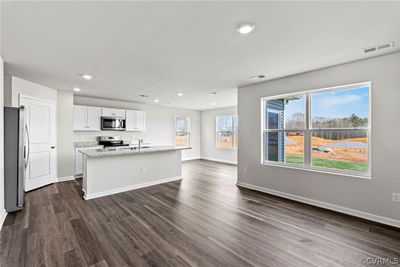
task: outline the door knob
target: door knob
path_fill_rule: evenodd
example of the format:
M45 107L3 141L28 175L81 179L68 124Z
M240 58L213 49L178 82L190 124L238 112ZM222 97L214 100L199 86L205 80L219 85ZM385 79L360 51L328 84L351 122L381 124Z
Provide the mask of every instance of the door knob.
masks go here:
M51 149L55 149L55 146L51 146Z

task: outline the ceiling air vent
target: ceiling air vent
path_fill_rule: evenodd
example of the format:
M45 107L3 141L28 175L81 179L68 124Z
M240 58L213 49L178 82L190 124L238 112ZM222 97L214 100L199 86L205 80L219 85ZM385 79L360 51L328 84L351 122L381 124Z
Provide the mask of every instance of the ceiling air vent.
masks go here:
M388 48L393 47L394 43L392 42L390 43L384 44L377 47L377 50L385 49Z
M263 74L259 74L257 75L251 76L248 78L253 79L258 78L259 79L263 79L267 77Z
M394 46L394 42L391 42L387 43L371 47L365 48L363 49L364 53L368 53L375 52L386 49L390 48Z

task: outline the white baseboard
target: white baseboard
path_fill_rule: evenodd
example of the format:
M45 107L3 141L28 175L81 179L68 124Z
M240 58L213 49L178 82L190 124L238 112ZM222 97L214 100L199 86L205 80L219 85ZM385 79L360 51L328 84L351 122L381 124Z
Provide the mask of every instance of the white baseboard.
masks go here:
M183 158L182 161L187 161L200 159L200 157L192 157L188 158Z
M237 162L225 160L218 159L216 158L202 157L199 159L203 159L205 160L217 162L230 164L237 165Z
M181 180L183 176L179 176L175 177L167 178L144 183L123 187L113 189L94 193L84 194L84 199L87 200L96 198L100 197L119 193L133 190L137 189L151 186L169 182Z
M73 176L67 176L65 177L61 177L57 178L56 182L61 182L73 180L76 178Z
M308 198L279 191L258 186L238 181L237 184L238 186L270 194L278 196L300 202L327 209L354 216L376 222L400 228L400 221L395 219L390 218L361 211L345 207L329 203Z
M5 209L4 209L0 211L0 231L2 227L4 222L7 215L7 213Z

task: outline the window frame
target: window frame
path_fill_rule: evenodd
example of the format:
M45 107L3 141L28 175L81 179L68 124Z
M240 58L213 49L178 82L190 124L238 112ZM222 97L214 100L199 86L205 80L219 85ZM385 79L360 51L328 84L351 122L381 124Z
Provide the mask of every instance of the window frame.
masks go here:
M224 114L220 115L216 115L215 120L215 145L216 149L229 150L236 150L239 148L236 146L236 142L238 142L237 138L235 138L235 134L239 135L238 134L238 131L235 130L236 126L234 117L237 117L236 122L237 120L237 124L239 124L238 121L239 119L237 114ZM232 117L232 141L233 139L232 147L227 148L219 147L218 146L218 134L221 133L229 133L229 131L218 131L218 118L221 117L227 117L225 116Z
M273 166L287 168L339 175L359 178L370 179L372 174L371 161L372 160L371 129L372 122L371 109L372 109L371 100L372 90L371 81L363 82L316 89L308 90L285 94L269 96L261 98L261 164L269 166ZM312 166L312 134L319 131L346 131L365 132L368 142L368 159L367 163L368 165L367 172L363 173L352 171ZM312 128L312 103L311 96L316 93L320 93L350 89L362 88L364 87L368 87L368 124L366 128ZM266 113L267 109L267 101L277 99L294 96L298 96L299 95L305 95L306 99L305 108L305 129L267 129L268 122L267 121L268 117ZM266 143L265 137L268 132L304 132L304 165L299 165L290 163L270 161L265 158Z
M175 126L174 124L175 132L175 139L174 141L175 147L183 148L187 148L191 147L191 118L188 116L182 116L176 115L175 118ZM176 139L178 135L179 134L187 134L188 136L188 145L186 146L177 146L176 143ZM177 127L177 119L180 118L184 118L186 121L186 131L178 130Z

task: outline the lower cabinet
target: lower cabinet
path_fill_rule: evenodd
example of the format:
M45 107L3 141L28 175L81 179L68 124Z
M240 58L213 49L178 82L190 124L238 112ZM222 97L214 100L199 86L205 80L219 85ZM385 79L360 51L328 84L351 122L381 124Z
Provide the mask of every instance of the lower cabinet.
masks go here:
M74 176L77 177L82 176L83 172L83 154L79 151L82 149L96 149L103 148L103 146L97 145L97 146L81 148L75 148L74 151Z
M78 176L82 175L83 171L83 155L79 150L75 150L74 155L74 176Z

